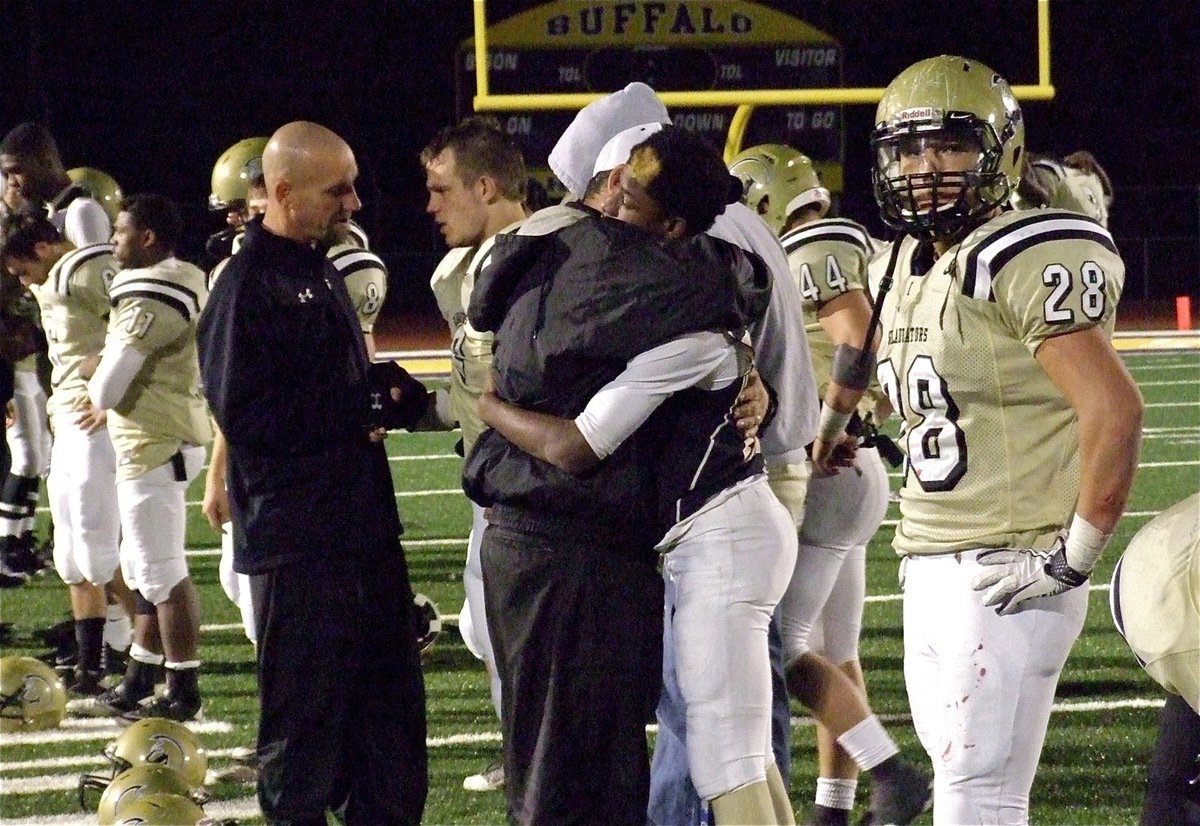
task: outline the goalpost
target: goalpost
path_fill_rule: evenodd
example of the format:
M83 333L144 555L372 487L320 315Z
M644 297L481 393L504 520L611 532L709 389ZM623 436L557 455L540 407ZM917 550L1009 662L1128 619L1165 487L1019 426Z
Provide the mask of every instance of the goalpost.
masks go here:
M873 87L831 87L825 88L660 92L659 97L667 107L734 107L736 111L731 121L725 147L726 161L739 152L750 116L757 106L806 105L842 105L875 104L881 99L884 89ZM486 0L474 0L474 34L476 93L472 102L476 112L493 111L577 110L608 93L490 94L489 83ZM1049 0L1037 0L1038 79L1036 84L1013 85L1012 90L1018 99L1033 101L1053 100L1055 91L1050 74L1050 49Z

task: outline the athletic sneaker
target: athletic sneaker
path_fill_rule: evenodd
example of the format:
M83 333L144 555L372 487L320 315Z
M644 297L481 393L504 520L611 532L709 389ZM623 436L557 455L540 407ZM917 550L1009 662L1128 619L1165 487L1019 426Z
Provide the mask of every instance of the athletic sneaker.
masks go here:
M97 697L95 703L97 714L109 716L121 717L138 709L142 700L146 699L150 694L134 697L128 694L124 681L115 687L106 691Z
M885 781L872 780L870 809L859 823L865 826L884 826L891 823L901 826L909 823L930 807L932 800L931 781L912 765L902 762L893 770L893 774Z
M463 788L468 791L477 792L493 791L503 787L505 783L504 769L501 762L493 762L480 773L466 777L463 782Z
M181 723L202 720L200 697L192 698L174 698L169 693L165 693L120 716L128 723L150 718L165 718Z
M9 568L5 561L0 558L0 588L6 589L19 587L25 584L30 580L27 574L15 571Z

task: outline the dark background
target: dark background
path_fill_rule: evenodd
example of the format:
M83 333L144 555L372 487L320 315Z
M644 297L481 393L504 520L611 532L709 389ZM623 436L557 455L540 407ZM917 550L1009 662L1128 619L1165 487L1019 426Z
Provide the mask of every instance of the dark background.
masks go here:
M244 2L68 2L64 0L0 0L0 131L30 118L45 121L58 139L67 166L93 165L114 175L127 193L152 190L174 197L187 209L190 230L185 255L198 260L204 237L223 223L204 209L212 166L222 150L243 137L268 134L284 122L300 118L319 121L343 135L358 155L364 226L393 271L389 313L429 312L434 307L426 281L444 246L424 212L424 178L416 156L433 131L456 118L453 66L456 47L473 32L471 0L328 0L324 3ZM1197 162L1200 91L1200 12L1193 0L1053 0L1051 7L1051 79L1057 90L1055 101L1024 103L1029 149L1057 153L1089 148L1107 169L1117 189L1110 225L1128 263L1127 301L1200 292L1200 173ZM982 60L1018 84L1037 83L1035 0L760 0L802 18L841 41L846 86L882 86L912 61L940 53L959 53ZM874 107L846 106L846 193L842 211L882 235L868 187L868 142ZM489 21L538 5L536 1L488 0Z

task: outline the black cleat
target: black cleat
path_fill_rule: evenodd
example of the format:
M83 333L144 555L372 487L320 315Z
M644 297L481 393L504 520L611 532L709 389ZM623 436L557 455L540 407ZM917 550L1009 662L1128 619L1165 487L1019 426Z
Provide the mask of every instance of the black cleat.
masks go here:
M886 780L873 779L869 810L860 822L864 826L902 826L909 823L930 807L932 800L931 781L914 767L906 763L900 763Z
M141 701L150 696L150 692L137 696L132 696L126 689L126 685L123 681L115 687L104 692L96 697L95 703L96 713L100 715L119 717L135 712L139 709Z
M183 723L202 719L200 697L176 699L169 694L164 694L149 701L128 712L121 715L122 719L131 722L152 718L164 718Z

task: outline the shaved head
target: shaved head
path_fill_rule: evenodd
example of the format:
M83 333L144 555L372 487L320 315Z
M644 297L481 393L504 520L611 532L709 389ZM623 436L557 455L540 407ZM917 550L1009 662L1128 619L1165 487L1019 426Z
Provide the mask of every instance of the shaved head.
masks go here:
M282 126L271 136L263 154L262 163L268 196L264 225L274 233L295 239L312 242L323 238L336 222L345 220L362 205L353 187L358 171L353 151L342 138L324 126L306 121L295 121Z

